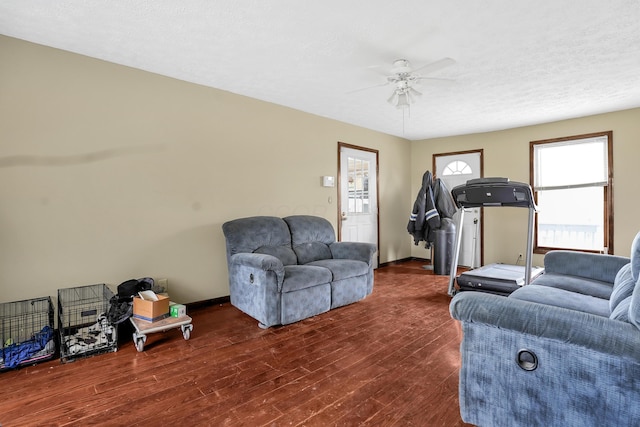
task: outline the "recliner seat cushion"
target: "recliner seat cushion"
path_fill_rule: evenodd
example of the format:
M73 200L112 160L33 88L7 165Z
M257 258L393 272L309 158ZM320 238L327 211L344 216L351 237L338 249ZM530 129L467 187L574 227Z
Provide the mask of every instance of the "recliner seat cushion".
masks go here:
M608 300L573 292L567 290L544 286L539 286L534 283L520 288L510 294L508 298L518 299L552 306L561 307L578 311L599 315L605 317L609 317L611 313Z
M332 274L330 270L319 266L312 266L308 265L304 266L294 265L289 266L284 266L285 274L281 292L285 293L313 287L318 285L331 283L332 279Z
M342 280L342 279L364 275L368 273L369 268L367 264L361 261L345 259L324 259L305 264L308 266L317 266L325 268L331 271L332 275L332 281Z

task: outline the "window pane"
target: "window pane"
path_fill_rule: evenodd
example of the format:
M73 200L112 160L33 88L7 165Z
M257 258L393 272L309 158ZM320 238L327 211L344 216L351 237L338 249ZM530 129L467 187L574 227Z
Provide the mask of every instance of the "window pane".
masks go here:
M472 174L473 172L470 166L466 162L457 160L450 163L444 168L443 175L447 176L450 175L461 175Z
M370 208L368 186L368 174L370 165L370 161L350 157L348 160L348 202L348 211L350 214L369 213Z
M540 191L537 193L538 199L538 246L544 247L602 251L604 247L604 198L604 187L588 187L584 188Z
M536 166L534 185L535 189L548 189L557 187L594 184L605 185L608 179L607 156L607 137L599 137L554 143L538 144L534 146L534 159Z

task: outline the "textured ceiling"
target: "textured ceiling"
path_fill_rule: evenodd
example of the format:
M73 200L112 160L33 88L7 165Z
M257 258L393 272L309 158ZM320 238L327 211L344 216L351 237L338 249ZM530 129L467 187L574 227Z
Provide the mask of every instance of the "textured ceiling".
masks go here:
M236 93L413 140L504 129L636 107L640 107L640 2L636 0L544 0L525 2L509 0L408 0L393 2L386 0L138 0L1 0L0 5L0 30L1 34ZM429 76L453 79L454 82L426 81L418 89L424 94L411 106L410 115L389 105L390 85L349 93L357 89L385 83L381 70L388 70L395 59L406 58L417 67L445 57L453 58L456 63Z

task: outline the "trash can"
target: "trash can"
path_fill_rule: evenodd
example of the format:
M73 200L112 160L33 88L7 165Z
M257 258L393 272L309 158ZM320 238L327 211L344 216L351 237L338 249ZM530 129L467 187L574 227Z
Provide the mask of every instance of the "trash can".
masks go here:
M455 246L455 241L456 227L454 221L448 218L442 218L440 228L434 231L434 273L437 275L449 275L451 271L451 263Z

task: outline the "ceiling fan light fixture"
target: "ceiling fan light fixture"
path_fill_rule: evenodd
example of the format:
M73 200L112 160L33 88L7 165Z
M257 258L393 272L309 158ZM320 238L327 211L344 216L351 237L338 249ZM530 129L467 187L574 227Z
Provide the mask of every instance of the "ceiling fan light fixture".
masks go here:
M408 91L400 91L398 90L393 92L391 96L388 98L387 102L398 109L403 109L408 108L411 104L415 102L410 92Z
M397 104L397 99L398 97L396 92L394 91L391 95L387 100L387 102L393 106L396 106Z
M412 100L408 92L404 92L406 93L399 93L397 97L397 101L395 105L397 109L404 109L409 107L412 102Z

